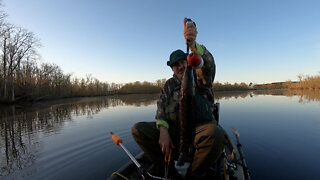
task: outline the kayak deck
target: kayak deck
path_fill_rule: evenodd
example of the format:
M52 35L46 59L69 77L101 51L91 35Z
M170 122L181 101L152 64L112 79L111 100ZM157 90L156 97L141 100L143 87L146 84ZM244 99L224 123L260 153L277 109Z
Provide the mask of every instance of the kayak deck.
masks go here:
M216 164L209 168L207 172L208 176L207 180L208 179L230 180L234 179L241 180L245 179L244 174L243 168L240 162L240 156L234 144L228 135L226 135L227 139L227 143L225 147L224 151ZM113 180L136 179L142 179L138 169L132 161L130 161L125 164L117 171L113 173L107 180ZM145 170L149 171L152 167L152 163L144 156L143 151L135 157L137 160Z

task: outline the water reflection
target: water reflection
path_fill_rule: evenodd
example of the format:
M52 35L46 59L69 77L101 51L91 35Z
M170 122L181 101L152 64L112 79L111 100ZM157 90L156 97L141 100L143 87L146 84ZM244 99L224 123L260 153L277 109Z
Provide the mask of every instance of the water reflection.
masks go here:
M37 152L41 151L43 144L40 138L52 135L60 132L67 122L72 122L76 116L84 116L88 118L92 118L96 114L100 112L104 109L113 108L119 106L137 106L135 107L155 105L159 95L155 94L153 95L126 95L106 97L88 98L76 98L72 99L46 102L40 104L24 106L20 106L0 107L0 169L0 178L31 166L35 164L37 159ZM232 92L216 93L215 96L216 100L226 100L232 98L236 99L241 98L252 98L261 95L286 96L290 97L295 96L299 96L299 103L307 103L311 101L320 101L320 91L288 91L278 90L276 91L263 91L241 92Z
M254 94L259 95L266 95L264 94L273 95L278 95L291 97L296 96L300 97L299 98L299 103L306 103L314 101L320 101L320 90L291 90L289 91L285 90L272 90L268 91L255 91Z
M259 95L266 95L281 96L285 96L289 97L298 96L299 98L299 103L306 103L314 101L320 101L320 90L289 90L291 91L285 90L263 90L259 91L253 91L225 92L219 92L215 93L215 98L216 100L225 99L236 98L234 99L252 97Z
M236 92L216 92L214 96L215 96L215 100L219 101L219 100L223 99L227 100L231 98L236 98L234 99L242 98L253 97L254 93L255 92L249 91L238 91Z
M41 144L39 140L40 136L46 136L58 132L63 127L66 122L72 121L72 116L86 116L90 118L95 114L99 113L102 109L112 107L128 105L133 106L147 106L151 104L154 104L157 99L158 95L128 95L124 96L119 96L92 98L78 98L66 100L53 101L25 107L21 106L0 107L0 167L0 178L14 172L30 166L35 162L36 158L35 153L41 148Z

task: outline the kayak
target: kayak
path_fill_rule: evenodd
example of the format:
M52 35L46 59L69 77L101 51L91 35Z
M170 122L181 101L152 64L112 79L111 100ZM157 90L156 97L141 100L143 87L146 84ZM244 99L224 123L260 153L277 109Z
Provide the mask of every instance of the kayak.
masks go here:
M247 166L242 163L241 158L239 151L233 142L231 138L227 135L227 143L225 147L224 151L216 164L209 168L207 173L208 175L208 179L230 180L234 179L241 180L246 180L251 178L246 176L245 168L246 170ZM135 179L143 179L141 176L139 171L135 164L131 160L117 170L116 172L112 173L108 180L114 180ZM136 160L148 171L152 168L152 164L144 155L142 151L141 153L135 156Z
M227 140L225 145L224 150L217 162L207 169L207 173L206 179L219 180L250 180L250 176L242 150L242 146L239 140L239 134L237 130L231 128L236 138L236 146L228 134L225 135ZM111 132L112 138L116 145L121 146L130 158L131 160L118 169L117 171L112 173L108 179L108 180L141 179L164 179L166 178L154 176L148 172L152 169L152 163L144 156L143 152L134 157L132 155L122 144L122 139L118 136ZM178 173L185 177L187 173L189 166L175 166ZM219 124L219 116L220 104L216 102L214 109L214 116ZM219 125L220 129L222 127Z

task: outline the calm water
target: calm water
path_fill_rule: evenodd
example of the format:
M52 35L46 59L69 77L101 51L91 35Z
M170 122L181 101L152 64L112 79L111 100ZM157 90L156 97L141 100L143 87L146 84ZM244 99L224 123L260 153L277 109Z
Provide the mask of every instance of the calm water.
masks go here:
M131 126L140 121L154 121L156 106L157 95L133 95L126 96L95 98L80 98L61 101L53 101L26 107L1 107L0 132L0 179L105 179L129 159L122 150L112 142L108 132L113 131L122 137L124 144L134 155L141 151L131 137ZM320 160L319 156L320 148L320 93L315 91L301 92L274 91L273 92L237 93L220 93L215 95L221 104L220 122L226 131L231 134L230 127L234 127L239 131L248 165L252 173L252 179L320 179Z

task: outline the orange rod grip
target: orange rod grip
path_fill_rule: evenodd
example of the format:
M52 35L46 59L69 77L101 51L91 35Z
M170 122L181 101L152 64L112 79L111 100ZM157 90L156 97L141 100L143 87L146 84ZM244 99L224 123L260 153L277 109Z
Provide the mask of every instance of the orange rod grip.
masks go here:
M165 162L170 162L171 160L171 155L172 149L170 147L169 155L167 156L165 156Z
M118 135L111 132L109 133L111 133L113 142L118 146L120 145L120 143L124 142L122 140Z

